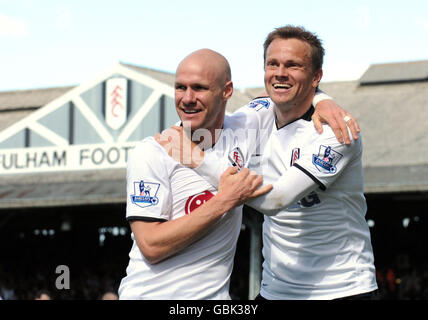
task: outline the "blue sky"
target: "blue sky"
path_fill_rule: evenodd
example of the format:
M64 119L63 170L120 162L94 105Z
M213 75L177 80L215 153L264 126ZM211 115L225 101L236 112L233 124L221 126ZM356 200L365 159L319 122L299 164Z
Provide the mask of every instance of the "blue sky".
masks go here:
M351 80L359 78L370 64L420 60L428 60L428 0L397 1L393 0L362 1L290 1L286 0L252 1L235 1L231 0L199 1L90 0L0 0L0 91L74 85L90 80L118 61L174 72L177 65L184 56L199 48L211 48L225 55L231 64L234 83L237 88L263 86L262 44L267 34L276 27L288 24L301 25L314 32L322 39L326 50L323 81Z

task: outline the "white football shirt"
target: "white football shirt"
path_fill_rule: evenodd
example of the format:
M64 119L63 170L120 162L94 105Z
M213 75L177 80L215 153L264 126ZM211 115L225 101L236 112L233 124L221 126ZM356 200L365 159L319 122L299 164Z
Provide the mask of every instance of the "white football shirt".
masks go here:
M229 286L237 240L240 232L242 220L242 206L238 206L226 213L202 238L183 250L157 264L149 264L140 251L133 236L133 244L126 276L122 279L119 290L119 299L230 299ZM171 158L166 152L151 136L143 140L132 150L127 167L127 209L126 216L128 220L161 221L173 220L187 214L217 193L216 189L193 170L185 167ZM232 118L225 117L223 129L218 131L219 137L213 147L207 150L207 154L220 155L226 160L228 166L234 165L240 168L249 166L250 155L253 151L252 146L246 143L250 131L244 130L238 131L239 128L259 127L258 118L243 115Z
M129 255L130 258L126 276L122 279L119 290L119 299L230 299L229 292L229 281L232 270L236 243L240 230L242 216L239 208L227 213L209 229L205 236L176 254L156 264L151 265L146 260L139 249L133 236L133 245ZM192 211L216 194L216 190L192 170L185 167L173 160L166 152L151 136L137 144L131 155L128 163L127 178L127 209L126 216L128 220L165 221L176 219L186 214L192 214Z

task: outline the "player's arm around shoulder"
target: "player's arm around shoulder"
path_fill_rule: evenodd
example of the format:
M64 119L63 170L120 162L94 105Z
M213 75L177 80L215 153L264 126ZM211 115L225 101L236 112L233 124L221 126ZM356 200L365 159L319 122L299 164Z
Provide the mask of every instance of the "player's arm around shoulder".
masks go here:
M359 125L355 118L348 112L337 104L333 99L317 87L312 105L315 106L315 112L312 116L313 123L316 129L321 134L323 130L323 123L328 123L333 130L340 143L350 144L352 139L357 140L360 129Z
M257 98L237 110L231 115L227 116L224 123L223 132L223 138L231 140L239 141L241 147L239 151L244 159L244 166L248 167L249 160L259 145L266 141L269 133L269 129L274 121L273 112L269 109L273 108L271 100L267 97ZM198 165L193 167L195 171L216 188L218 187L220 176L231 164L235 165L233 159L233 153L236 148L232 149L226 142L226 148L218 147L212 152L205 153ZM225 143L221 137L217 144ZM224 156L226 152L228 156ZM232 161L230 159L232 153Z
M131 224L131 228L134 234L137 244L147 261L152 264L158 263L179 252L204 236L205 232L228 211L234 207L242 204L249 198L270 190L270 188L263 188L263 190L257 190L262 183L262 179L260 175L252 174L247 168L238 173L236 168L230 168L223 173L221 178L218 193L199 207L194 210L189 214L173 220L163 221L136 221Z
M350 128L347 128L348 133L350 138L349 143L345 144L341 142L337 139L337 133L327 124L322 124L323 132L319 134L316 138L313 143L316 144L327 144L334 148L343 152L352 157L361 153L363 148L362 136L360 132L356 133L353 133Z
M253 128L258 130L262 130L270 127L273 120L273 111L274 105L271 99L267 96L263 96L254 99L247 104L236 110L231 116L232 119L236 119L240 121L243 128Z

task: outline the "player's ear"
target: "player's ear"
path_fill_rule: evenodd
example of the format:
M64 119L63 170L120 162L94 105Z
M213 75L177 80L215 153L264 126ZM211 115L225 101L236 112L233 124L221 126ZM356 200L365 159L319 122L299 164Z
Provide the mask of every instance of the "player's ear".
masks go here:
M232 96L233 92L233 85L232 81L228 81L225 85L223 89L223 98L227 100L228 99Z
M314 73L313 81L312 85L314 88L318 87L319 84L322 78L323 74L323 73L322 69L320 69Z

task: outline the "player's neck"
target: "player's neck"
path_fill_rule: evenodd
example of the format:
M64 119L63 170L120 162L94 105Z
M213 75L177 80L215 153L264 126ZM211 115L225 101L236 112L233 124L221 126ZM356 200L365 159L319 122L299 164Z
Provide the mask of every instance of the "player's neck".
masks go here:
M313 99L313 95L309 95L302 101L296 101L288 103L280 104L275 104L275 113L277 128L280 128L300 118L311 108Z
M199 129L195 130L192 130L190 136L192 141L197 144L200 149L204 151L205 150L209 149L215 144L219 137L222 129Z
M292 122L300 118L311 108L311 104L303 106L302 106L298 108L287 109L285 110L275 106L275 113L277 128L280 128L287 125Z

